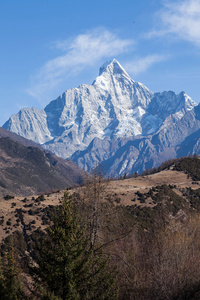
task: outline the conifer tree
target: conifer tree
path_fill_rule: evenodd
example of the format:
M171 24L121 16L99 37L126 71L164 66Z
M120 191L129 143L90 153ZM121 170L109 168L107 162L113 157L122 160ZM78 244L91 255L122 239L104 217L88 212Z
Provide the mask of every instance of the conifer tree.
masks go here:
M3 260L1 260L0 265L0 299L7 300L17 300L24 299L24 296L22 292L21 279L21 272L17 265L16 259L15 256L15 252L13 243L13 239L11 237L9 245L8 250L4 255Z
M57 215L54 217L53 224L48 230L48 235L43 239L39 248L39 256L37 261L38 267L34 268L35 277L43 286L49 294L49 298L45 295L43 299L61 299L65 300L92 299L116 299L116 290L115 285L116 277L116 273L110 269L108 259L105 259L103 253L97 253L91 245L90 241L86 232L86 227L75 212L72 200L67 199L69 194L65 193L61 208ZM50 298L55 296L59 298Z
M1 256L0 257L0 300L3 300L4 296L4 288L5 280L3 272L3 266Z

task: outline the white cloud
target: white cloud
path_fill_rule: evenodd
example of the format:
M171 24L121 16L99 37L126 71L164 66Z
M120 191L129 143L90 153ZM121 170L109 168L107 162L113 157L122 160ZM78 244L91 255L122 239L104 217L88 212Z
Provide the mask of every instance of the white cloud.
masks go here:
M82 70L89 66L90 67L94 65L103 58L107 59L128 51L129 47L134 44L133 40L127 39L122 39L117 36L109 31L102 28L100 28L84 34L80 34L72 40L62 41L56 43L56 48L61 50L65 53L45 63L38 74L33 78L31 87L26 91L31 95L39 100L44 97L47 90L55 88L66 76L71 76L76 74Z
M139 74L140 73L144 72L148 69L153 65L156 63L160 62L167 59L167 57L157 54L153 54L155 55L149 55L145 57L136 59L132 61L131 61L124 65L125 68L130 74L135 75Z
M161 36L169 33L174 34L180 38L191 42L196 44L200 47L200 0L186 0L184 1L173 2L169 1L165 2L165 7L163 11L159 12L158 18L160 18L162 28L158 30L153 31L148 35L151 37L156 35Z

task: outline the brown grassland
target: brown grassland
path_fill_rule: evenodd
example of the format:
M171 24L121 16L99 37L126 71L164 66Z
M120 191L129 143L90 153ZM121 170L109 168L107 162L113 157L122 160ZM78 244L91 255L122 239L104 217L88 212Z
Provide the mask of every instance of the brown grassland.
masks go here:
M126 179L107 181L96 175L84 186L68 190L75 204L76 210L86 222L92 235L92 242L104 249L104 254L110 257L110 267L117 266L119 275L117 280L118 292L118 299L173 299L200 299L200 189L200 182L194 180L185 173L169 168L158 173ZM58 191L45 195L34 195L30 197L16 197L9 199L0 199L0 235L3 249L5 249L6 238L15 232L14 237L18 259L23 272L23 278L24 290L29 298L28 288L31 284L31 280L24 262L24 257L31 255L31 245L44 230L52 224L52 213L57 206L61 204L64 191Z

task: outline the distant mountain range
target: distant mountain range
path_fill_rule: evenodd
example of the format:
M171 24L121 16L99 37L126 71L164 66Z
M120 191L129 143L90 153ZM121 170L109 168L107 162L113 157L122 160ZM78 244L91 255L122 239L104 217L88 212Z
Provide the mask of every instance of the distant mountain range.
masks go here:
M154 93L142 84L134 81L114 58L113 61L105 63L100 69L99 75L91 85L83 85L68 90L55 100L50 102L42 111L34 108L24 108L10 118L3 126L6 129L35 142L63 158L70 158L86 171L90 171L100 164L108 175L116 176L136 172L141 172L145 169L155 167L167 159L200 152L199 142L200 138L200 107L184 91L177 95L173 91Z
M0 128L0 167L1 171L0 184L0 196L12 195L25 196L41 193L49 192L78 185L84 181L85 172L77 166L74 162L57 157L33 142L21 137L2 128Z

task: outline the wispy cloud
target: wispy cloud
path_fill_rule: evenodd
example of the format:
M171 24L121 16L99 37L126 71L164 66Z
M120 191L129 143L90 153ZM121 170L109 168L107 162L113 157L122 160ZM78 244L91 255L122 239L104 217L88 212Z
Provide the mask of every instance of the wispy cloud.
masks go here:
M157 14L157 18L161 20L161 28L155 30L150 32L149 35L150 37L155 36L162 36L168 34L174 34L181 39L189 41L199 46L200 46L200 0L189 0L181 1L179 0L178 2L166 1L165 6L163 10Z
M165 60L167 59L167 57L162 55L156 54L152 55L149 55L145 57L136 59L125 64L124 66L127 71L131 74L133 75L137 75L140 73L144 72L148 69L155 64Z
M78 35L78 36L71 40L61 41L56 43L56 48L62 51L62 55L59 56L46 62L35 77L32 78L32 82L31 86L27 91L29 94L39 100L45 96L47 90L55 88L66 76L70 76L75 75L89 66L90 67L94 65L103 58L107 58L119 55L126 52L134 43L134 41L129 39L123 39L119 37L111 32L102 28L99 28L87 33Z

